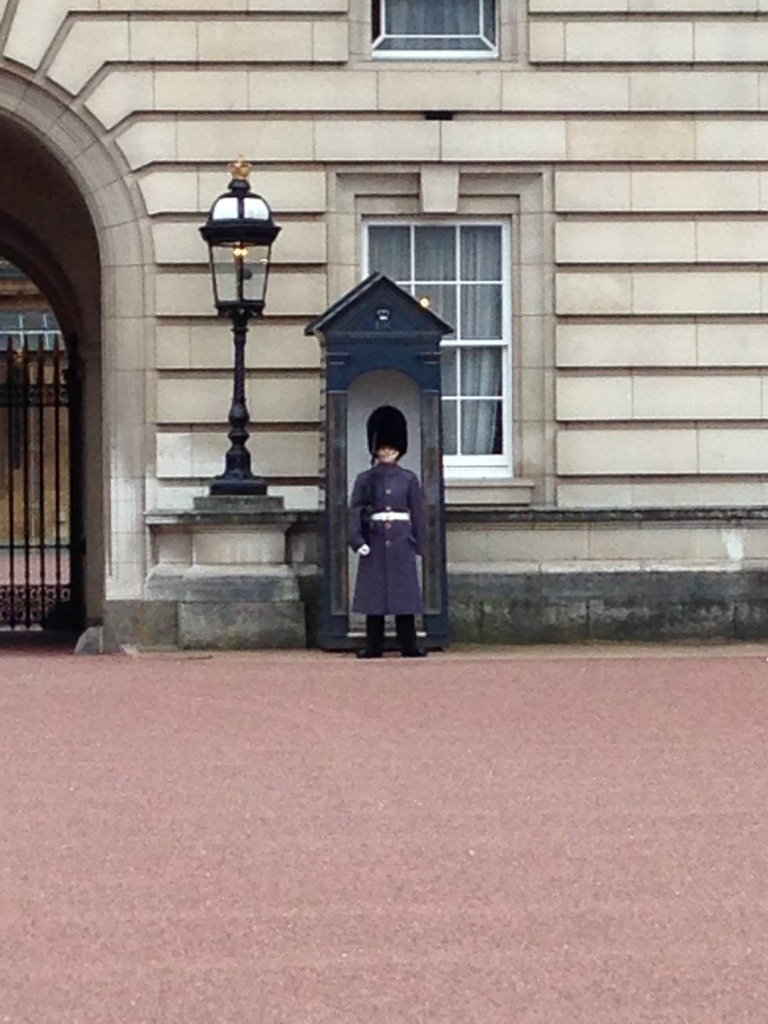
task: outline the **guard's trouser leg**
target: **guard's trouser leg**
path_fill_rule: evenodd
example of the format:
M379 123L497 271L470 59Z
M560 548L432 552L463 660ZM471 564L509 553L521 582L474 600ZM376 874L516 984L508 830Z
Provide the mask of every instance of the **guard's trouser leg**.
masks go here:
M414 615L399 615L395 617L395 621L397 640L402 654L406 656L420 656L424 653L417 647L417 636Z
M377 615L368 615L366 618L366 641L364 651L364 655L368 657L377 657L381 656L383 650L385 634L385 617Z

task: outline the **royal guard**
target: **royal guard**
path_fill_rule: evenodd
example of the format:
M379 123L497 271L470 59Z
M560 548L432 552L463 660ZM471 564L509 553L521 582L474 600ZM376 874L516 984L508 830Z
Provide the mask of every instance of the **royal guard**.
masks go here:
M366 643L357 656L363 658L378 658L382 656L385 634L385 616L394 615L398 645L403 657L423 657L427 652L417 645L415 616L424 613L416 557L421 555L425 539L425 522L420 484L415 474L399 465L399 459L406 454L408 444L406 419L396 407L385 405L376 409L369 418L367 426L368 445L373 461L372 468L357 477L350 502L349 517L350 546L360 556L352 611L366 615Z

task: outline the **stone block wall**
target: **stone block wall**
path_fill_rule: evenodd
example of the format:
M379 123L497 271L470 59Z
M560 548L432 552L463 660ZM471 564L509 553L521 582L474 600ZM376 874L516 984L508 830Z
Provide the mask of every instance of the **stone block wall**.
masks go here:
M47 92L68 108L71 121L36 125L36 133L83 156L91 146L116 154L100 185L105 395L118 394L118 371L142 380L124 428L136 439L129 478L106 504L108 577L132 558L135 570L113 599L138 600L148 510L187 509L221 466L232 353L227 328L213 316L204 245L196 232L211 202L227 186L226 164L241 155L254 162L253 187L268 198L281 225L265 320L253 327L248 352L253 461L291 508L313 510L321 503L322 356L302 326L362 276L362 220L367 216L505 218L512 228L514 472L507 481L449 480L449 501L467 510L523 504L577 509L751 506L764 503L768 478L768 259L768 64L768 0L498 0L499 58L467 61L375 60L370 49L370 0L22 0L0 5L0 76L4 84L1 117L23 117L25 89ZM453 564L470 565L494 558L465 525L453 541ZM561 538L551 530L535 559L538 565L557 564ZM575 545L585 563L591 559L589 530ZM108 400L106 419L129 403ZM128 308L146 313L118 323Z

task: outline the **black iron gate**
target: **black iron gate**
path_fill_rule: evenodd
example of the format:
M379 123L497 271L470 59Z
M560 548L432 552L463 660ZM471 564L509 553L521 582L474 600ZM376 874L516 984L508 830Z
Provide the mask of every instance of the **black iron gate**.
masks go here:
M77 421L77 382L62 336L58 330L20 331L0 333L0 630L71 629L79 625L81 606L76 565L78 537L73 467L73 426Z

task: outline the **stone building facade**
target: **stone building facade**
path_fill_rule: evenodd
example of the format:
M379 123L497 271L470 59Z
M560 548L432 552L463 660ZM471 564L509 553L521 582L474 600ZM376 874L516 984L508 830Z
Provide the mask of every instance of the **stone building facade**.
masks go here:
M317 570L312 537L322 503L322 353L303 325L372 270L383 268L458 324L446 358L448 545L456 637L479 640L678 635L763 636L766 632L768 535L763 514L768 472L768 0L468 0L460 6L428 0L0 0L0 253L34 279L55 311L83 377L86 619L105 623L114 642L156 641L173 630L167 596L151 582L195 565L238 566L244 555L234 532L209 549L190 540L192 502L220 470L232 374L228 332L213 314L205 248L196 231L214 197L227 186L226 164L241 154L254 164L252 186L268 199L281 226L264 320L253 329L248 349L253 461L291 514L288 564L306 582Z

